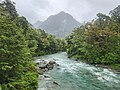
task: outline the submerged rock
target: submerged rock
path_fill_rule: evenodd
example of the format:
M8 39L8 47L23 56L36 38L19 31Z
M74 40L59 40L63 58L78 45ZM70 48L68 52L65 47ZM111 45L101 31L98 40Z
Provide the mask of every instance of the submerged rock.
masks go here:
M59 84L55 81L52 83L59 86Z
M50 76L48 75L44 75L45 78L50 78Z

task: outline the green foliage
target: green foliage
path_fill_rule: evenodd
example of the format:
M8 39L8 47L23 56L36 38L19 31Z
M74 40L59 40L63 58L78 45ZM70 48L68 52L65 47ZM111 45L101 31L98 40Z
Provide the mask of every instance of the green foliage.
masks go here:
M34 39L37 41L37 46L38 46L35 52L36 54L36 56L44 55L49 54L57 53L59 51L64 51L65 50L65 46L64 48L65 44L64 40L56 38L56 37L52 35L47 35L49 34L45 33L45 31L38 29L40 30L36 30L35 37Z
M56 38L55 36L49 35L42 30L33 29L25 17L19 17L16 10L13 2L9 0L6 0L2 2L4 3L0 3L0 90L36 90L38 85L38 74L36 70L35 65L33 62L33 57L35 56L55 53L59 51L64 51L65 49L65 44L64 40Z
M22 34L24 30L20 27L17 26L15 21L10 21L12 20L7 17L8 14L2 14L0 17L0 81L1 87L0 85L1 90L23 90L30 89L35 90L37 87L38 79L38 75L35 69L35 66L36 65L32 64L31 65L32 57L30 50L28 46L28 41L27 41L25 36ZM4 13L3 9L1 9L2 13Z
M115 65L120 63L120 44L120 32L119 34L120 27L119 18L120 9L118 5L118 7L111 11L111 17L107 16L106 15L101 13L97 14L98 18L97 19L92 21L93 22L89 22L82 26L74 30L72 34L66 38L67 44L67 52L69 56L70 57L77 58L75 59L80 59L89 63L94 64L114 65Z

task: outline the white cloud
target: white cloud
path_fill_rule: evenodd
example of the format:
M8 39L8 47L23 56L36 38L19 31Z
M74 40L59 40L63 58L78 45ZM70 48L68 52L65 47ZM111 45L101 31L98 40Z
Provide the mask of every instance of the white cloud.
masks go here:
M93 19L97 13L101 12L104 13L110 13L108 12L118 6L119 3L120 5L120 0L14 0L12 1L16 2L17 12L18 10L19 14L24 16L32 23L33 23L38 20L42 20L41 21L45 20L48 16L59 13L60 11L64 11L70 14L76 19L80 22L87 21Z

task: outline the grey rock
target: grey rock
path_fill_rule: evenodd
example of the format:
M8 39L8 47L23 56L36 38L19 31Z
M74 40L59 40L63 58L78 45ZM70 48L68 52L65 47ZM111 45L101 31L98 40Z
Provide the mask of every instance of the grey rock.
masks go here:
M36 68L39 74L42 74L47 71L51 70L56 66L60 66L54 61L48 61L48 62L44 60L43 60L39 61L39 62Z

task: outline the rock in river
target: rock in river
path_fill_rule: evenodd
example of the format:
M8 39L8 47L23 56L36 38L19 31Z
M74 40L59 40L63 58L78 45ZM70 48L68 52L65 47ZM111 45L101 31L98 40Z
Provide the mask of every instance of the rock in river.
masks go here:
M52 60L53 61L48 61L48 62L44 60L40 60L39 62L36 62L37 66L37 72L38 70L39 74L42 74L46 71L52 70L55 66L59 66L56 62Z

